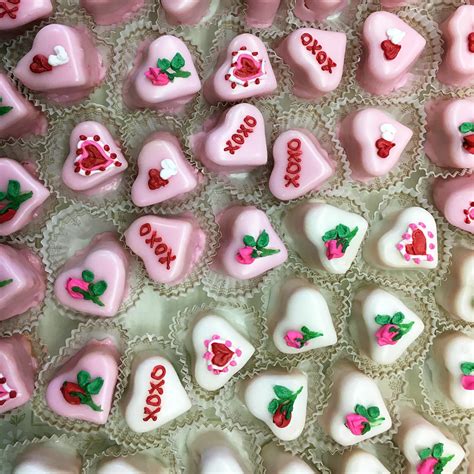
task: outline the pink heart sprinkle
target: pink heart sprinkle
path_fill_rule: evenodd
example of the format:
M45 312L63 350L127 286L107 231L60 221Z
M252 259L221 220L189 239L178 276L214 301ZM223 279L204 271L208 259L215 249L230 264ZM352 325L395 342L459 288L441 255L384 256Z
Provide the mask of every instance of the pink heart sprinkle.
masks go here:
M208 346L210 341L209 340L205 340L204 343L205 347L207 347Z
M410 224L409 227L413 230L415 230L417 227L417 225L415 224Z
M424 228L426 228L426 226L423 222L419 222L419 225Z
M397 244L396 247L398 250L402 250L403 249L403 245L401 244Z
M434 237L434 234L430 231L429 230L428 235L431 239L432 238Z
M410 234L406 233L402 235L403 240L404 239L408 239L410 238Z
M221 337L218 335L213 335L212 338L214 340L218 339Z
M231 347L232 345L231 341L230 340L226 340L225 343L225 344L227 347Z

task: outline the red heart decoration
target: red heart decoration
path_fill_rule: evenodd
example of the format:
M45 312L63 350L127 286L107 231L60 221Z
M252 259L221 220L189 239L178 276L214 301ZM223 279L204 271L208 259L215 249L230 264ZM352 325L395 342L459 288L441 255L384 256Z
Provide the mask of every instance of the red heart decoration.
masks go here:
M225 344L215 342L211 344L211 351L214 355L211 361L213 365L220 367L224 367L230 362L234 355L234 352L228 348Z
M92 144L87 144L83 148L87 154L81 161L82 168L86 170L90 170L95 167L107 164L107 159L103 155L101 150Z
M410 255L426 255L426 238L424 234L420 229L413 230L412 239L412 243L406 245L406 252Z
M153 169L149 170L149 177L148 186L150 190L155 190L165 186L170 183L169 182L169 181L162 178L160 174L160 171L156 169Z
M31 65L30 63L30 68L31 72L38 74L50 71L52 70L52 66L48 63L48 58L45 56L40 54L34 56Z
M471 53L474 53L474 32L471 32L468 36L468 48Z
M259 73L260 69L260 63L256 60L250 57L242 56L244 57L239 58L239 61L235 69L234 74L238 77L244 79L251 77Z
M377 150L377 155L382 158L386 158L389 156L391 148L395 147L395 143L394 143L383 138L379 138L376 142L375 144L378 151Z
M470 154L474 154L474 134L470 134L463 137L463 148Z
M394 44L391 40L386 40L381 43L381 47L384 52L384 55L387 60L392 60L396 58L398 54L401 49L401 45Z

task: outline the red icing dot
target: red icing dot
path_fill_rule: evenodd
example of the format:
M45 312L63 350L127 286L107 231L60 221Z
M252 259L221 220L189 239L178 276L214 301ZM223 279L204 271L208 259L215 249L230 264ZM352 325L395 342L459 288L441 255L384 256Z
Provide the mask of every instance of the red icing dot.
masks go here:
M16 398L17 394L17 392L13 390L9 393L10 398Z
M96 135L93 137L94 141L99 141L100 140L100 136L98 135Z

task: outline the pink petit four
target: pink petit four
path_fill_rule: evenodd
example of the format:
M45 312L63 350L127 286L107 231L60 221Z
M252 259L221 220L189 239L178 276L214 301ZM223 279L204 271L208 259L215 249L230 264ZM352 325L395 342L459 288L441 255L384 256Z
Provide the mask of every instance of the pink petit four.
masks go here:
M149 137L141 150L137 160L139 171L137 178L133 184L131 193L134 204L140 207L156 204L180 196L193 190L198 184L198 173L189 163L184 155L178 140L174 135L166 132L158 132Z
M70 150L63 167L61 176L65 185L72 190L90 196L109 192L117 189L121 181L123 172L128 168L128 164L119 147L107 128L97 122L87 121L79 124L72 130L70 138Z
M278 86L267 52L265 44L257 37L251 34L246 33L237 36L231 41L226 50L222 51L215 69L211 76L205 81L203 89L204 95L207 101L212 104L221 101L232 102L253 97L258 97L268 95L274 92Z
M405 148L409 142L413 134L412 130L402 124L386 113L374 108L367 108L348 115L341 123L338 130L339 138L346 152L351 168L353 179L364 182L376 177L384 176L397 164Z
M460 87L469 86L474 84L474 5L462 5L456 9L452 15L440 25L444 41L444 56L438 74L438 79L442 82L451 85Z
M0 236L4 236L12 234L20 230L30 223L38 214L40 207L46 200L49 197L50 193L25 167L16 161L6 158L0 158Z
M32 349L30 341L23 335L16 334L7 338L0 338L0 414L21 406L28 402L33 394L35 382L35 375L37 367L37 363L32 354Z
M127 255L113 232L106 232L95 236L87 247L76 253L63 267L55 283L54 290L57 298L61 304L76 311L103 317L110 317L116 315L127 294L128 288L128 270L129 264Z
M130 249L142 259L150 278L161 284L175 285L181 282L189 275L200 258L204 250L206 239L204 232L200 229L198 223L192 216L184 215L177 217L161 217L149 215L135 220L125 233L126 242Z
M294 129L283 132L276 140L273 147L274 166L269 182L269 188L273 195L279 199L284 201L298 198L318 188L334 174L335 165L318 141L309 131L302 129Z
M14 71L14 75L25 85L30 89L44 94L47 99L63 104L69 104L80 100L89 95L92 90L101 83L105 76L105 67L101 56L94 44L87 30L59 24L50 24L43 28L37 33L31 49L19 62Z
M210 4L210 0L161 0L161 5L165 13L167 22L173 25L178 25L182 24L193 25L198 23L205 16L209 9Z
M22 0L6 0L1 2L0 3L0 32L10 32L15 31L40 19L45 18L51 15L53 11L52 0Z
M249 27L266 28L271 26L278 10L281 0L247 0L247 5L246 22Z
M43 265L40 258L27 249L23 249L19 250L9 246L0 244L0 321L2 321L23 313L28 310L37 306L43 301L46 289L46 276Z
M467 99L455 99L437 103L428 111L427 118L427 133L425 145L425 151L431 161L441 167L466 168L474 168L474 101Z
M113 339L107 338L102 340L94 339L90 341L59 368L47 386L45 397L48 407L58 415L77 420L82 420L100 425L105 424L109 415L118 374L118 367L120 356Z
M305 99L315 99L336 89L341 81L343 70L346 45L346 34L341 32L324 31L312 28L301 28L289 34L280 44L277 49L278 53L288 65L292 72L294 85L293 90L294 94Z
M145 0L80 0L80 4L89 14L93 16L96 23L100 25L109 25L122 22L128 19L144 5Z
M197 156L206 167L213 171L232 174L251 171L255 167L266 164L268 156L265 132L265 119L257 108L250 104L242 103L232 107L219 116L212 119L203 125L203 131L193 136L195 152Z
M221 246L218 251L213 269L218 272L240 280L245 280L254 278L285 262L288 258L288 253L283 243L274 230L266 214L262 211L252 206L233 206L224 210L216 217L222 234Z
M348 6L350 0L296 0L295 13L296 16L305 21L309 21L311 22L324 20L328 17L338 15L342 10Z
M186 44L180 39L171 35L164 35L149 43L143 44L140 48L133 68L126 81L124 89L124 99L128 106L134 108L150 108L160 111L167 111L173 113L181 112L186 104L201 90L201 82L197 72L190 52Z
M460 176L452 178L437 178L433 185L433 198L436 206L442 213L449 223L461 229L474 234L474 174L464 176Z
M362 35L363 49L363 54L357 74L358 79L362 87L372 94L384 95L401 88L406 84L410 76L409 72L420 56L426 44L426 40L415 30L397 16L389 12L379 11L369 15L364 23Z
M28 134L40 135L46 133L47 121L43 114L18 92L6 75L0 73L0 139L15 138L19 138Z

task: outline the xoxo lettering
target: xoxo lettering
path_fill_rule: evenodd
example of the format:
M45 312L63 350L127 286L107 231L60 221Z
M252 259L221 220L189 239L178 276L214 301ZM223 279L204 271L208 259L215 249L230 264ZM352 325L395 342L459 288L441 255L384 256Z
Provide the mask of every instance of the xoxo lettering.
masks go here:
M171 247L164 243L162 238L158 235L157 231L153 230L149 223L144 223L140 228L139 232L141 237L145 237L149 235L149 237L145 239L145 243L149 245L150 248L154 250L155 255L159 257L158 262L163 265L166 265L167 270L170 270L171 262L176 261L176 255L174 255Z
M301 36L301 42L304 47L314 55L317 62L321 65L321 69L330 73L333 73L332 69L338 65L327 55L327 54L322 48L317 39L313 39L312 35L308 33L303 33Z
M288 161L284 178L286 182L284 187L288 187L291 185L297 188L301 185L299 183L301 168L302 155L301 146L301 140L297 138L294 138L289 141L287 145L288 157Z
M162 365L156 365L152 370L150 376L152 380L150 383L150 388L148 391L149 394L146 399L146 405L148 405L144 407L144 416L143 421L149 421L150 419L153 421L157 421L157 415L161 409L161 395L163 395L163 386L165 382L164 378L166 374L166 368ZM154 383L153 381L158 381L158 383Z
M228 152L232 155L245 143L245 139L254 131L253 128L257 126L257 121L253 116L247 115L243 120L243 122L233 135L232 134L231 139L226 141L226 146L223 150Z
M16 19L17 17L16 15L19 9L19 6L10 7L7 3L9 3L13 5L19 5L21 0L8 0L8 2L4 1L0 2L0 18L2 18L6 15L7 15L12 19Z

